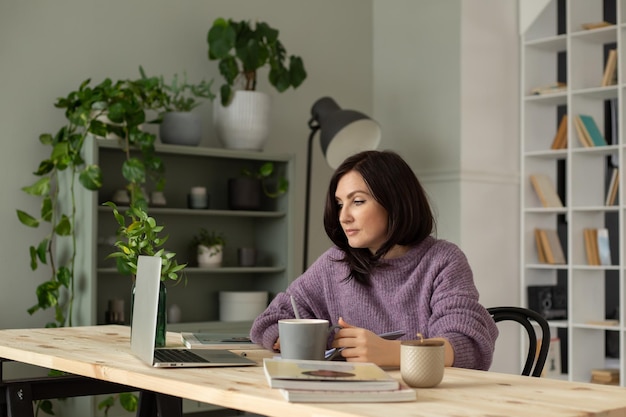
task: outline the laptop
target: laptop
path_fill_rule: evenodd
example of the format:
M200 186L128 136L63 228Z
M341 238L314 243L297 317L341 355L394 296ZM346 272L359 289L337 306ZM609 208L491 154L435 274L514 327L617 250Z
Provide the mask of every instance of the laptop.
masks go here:
M139 256L138 260L132 319L131 344L131 351L150 366L166 368L175 367L211 367L244 366L256 365L256 362L224 349L213 349L155 348L155 344L161 263L161 258L153 256Z

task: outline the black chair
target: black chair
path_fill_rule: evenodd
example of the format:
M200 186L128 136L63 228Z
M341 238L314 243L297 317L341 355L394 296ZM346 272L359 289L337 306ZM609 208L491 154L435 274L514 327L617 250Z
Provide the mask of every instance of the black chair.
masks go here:
M496 323L501 321L508 320L519 322L526 329L529 339L529 347L526 362L521 375L527 376L540 377L547 357L550 343L550 331L548 323L541 315L534 311L529 309L518 307L492 307L487 309ZM540 347L537 354L538 337L531 320L537 323L542 331Z

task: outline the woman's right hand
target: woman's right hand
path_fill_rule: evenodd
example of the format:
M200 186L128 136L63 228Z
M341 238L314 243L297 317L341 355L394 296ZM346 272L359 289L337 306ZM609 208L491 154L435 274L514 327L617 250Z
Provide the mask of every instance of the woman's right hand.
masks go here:
M274 342L273 349L276 351L280 351L280 339L278 338L275 343Z

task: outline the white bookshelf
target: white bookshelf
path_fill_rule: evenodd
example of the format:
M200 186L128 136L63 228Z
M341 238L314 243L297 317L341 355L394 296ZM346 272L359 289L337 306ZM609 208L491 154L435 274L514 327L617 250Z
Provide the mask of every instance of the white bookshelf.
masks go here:
M567 289L567 316L566 320L550 321L553 335L560 329L567 334L567 372L559 377L574 381L589 381L594 368L619 367L621 371L620 385L626 385L625 370L625 267L625 201L620 191L615 206L605 206L605 181L612 168L609 162L622 166L624 159L623 121L625 116L623 103L626 86L623 57L626 51L626 0L611 0L605 3L616 10L616 25L590 30L582 29L582 24L606 20L604 14L605 0L550 0L521 36L521 292L523 305L528 306L527 287L533 285L554 285L565 282ZM557 228L558 223L567 260L567 265L548 265L539 263L533 232L535 228ZM608 227L615 255L610 266L591 266L587 264L583 229ZM533 190L529 178L530 173L543 173L549 176L556 186L560 171L564 181L563 208L543 208ZM575 114L592 115L610 146L586 148L580 144L573 122ZM601 87L606 45L616 45L618 52L617 85ZM558 82L559 54L564 67L568 87L565 91L542 95L531 95L532 88ZM619 325L602 324L609 301L605 292L606 282L610 282L619 310ZM550 150L563 110L568 114L567 149ZM612 145L608 126L605 122L605 100L613 100L617 105L617 116L611 125L617 128L617 144ZM610 332L619 342L619 359L606 356L605 332ZM564 16L565 28L563 34L558 31L559 11ZM559 4L566 6L561 11Z

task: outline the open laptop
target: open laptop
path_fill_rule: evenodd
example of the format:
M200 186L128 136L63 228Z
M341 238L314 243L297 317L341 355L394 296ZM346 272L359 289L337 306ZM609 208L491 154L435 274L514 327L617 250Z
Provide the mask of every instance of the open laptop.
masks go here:
M132 319L131 344L131 351L150 366L157 367L196 367L241 366L255 365L257 363L227 350L219 349L179 349L155 348L155 344L161 263L161 257L145 256L139 256L138 260Z

